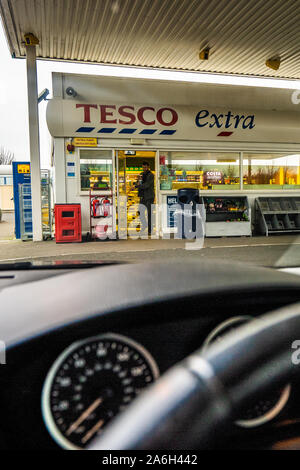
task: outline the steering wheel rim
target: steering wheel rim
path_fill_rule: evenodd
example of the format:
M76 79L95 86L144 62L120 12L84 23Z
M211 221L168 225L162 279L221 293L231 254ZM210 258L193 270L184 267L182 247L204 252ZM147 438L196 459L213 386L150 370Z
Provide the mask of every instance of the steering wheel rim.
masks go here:
M164 374L107 427L104 433L93 440L88 448L94 450L120 450L197 449L206 448L212 444L226 426L238 417L238 413L248 401L260 393L269 391L275 383L284 385L296 368L292 361L292 344L300 330L300 302L264 315L226 335L218 342L213 344L203 352L202 348L171 368Z

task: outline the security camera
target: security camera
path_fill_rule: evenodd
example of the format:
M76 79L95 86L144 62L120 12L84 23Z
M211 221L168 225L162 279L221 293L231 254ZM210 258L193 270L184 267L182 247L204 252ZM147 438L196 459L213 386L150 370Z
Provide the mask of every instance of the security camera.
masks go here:
M69 87L66 90L66 94L71 97L75 98L77 96L77 92L73 89L75 88Z
M46 87L38 96L38 103L39 103L44 100L47 100L47 96L48 96L50 92L49 91Z

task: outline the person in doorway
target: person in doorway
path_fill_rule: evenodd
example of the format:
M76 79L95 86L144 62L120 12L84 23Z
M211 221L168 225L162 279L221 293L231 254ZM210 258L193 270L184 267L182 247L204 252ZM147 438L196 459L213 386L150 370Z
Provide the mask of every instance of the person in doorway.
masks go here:
M152 229L151 212L151 207L154 202L155 195L154 190L154 175L150 170L150 166L149 162L145 161L142 163L143 171L139 176L139 180L136 186L138 190L138 195L140 199L140 204L141 206L139 210L140 215L141 227L142 232L146 231L148 226L148 234L151 234Z
M104 181L102 180L103 176L99 175L96 182L93 185L93 190L100 189L106 190L109 189L108 184Z

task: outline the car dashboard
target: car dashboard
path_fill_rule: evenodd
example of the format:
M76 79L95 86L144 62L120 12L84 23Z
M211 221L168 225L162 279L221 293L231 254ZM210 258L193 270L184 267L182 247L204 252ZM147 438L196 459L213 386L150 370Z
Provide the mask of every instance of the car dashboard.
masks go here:
M264 286L255 296L253 290L241 288L232 290L196 293L185 297L131 306L97 315L84 317L79 321L67 323L14 343L7 349L6 362L0 369L1 422L0 427L0 449L69 449L84 448L94 436L105 432L105 427L110 420L129 405L134 398L168 369L196 350L207 347L209 341L219 340L223 334L245 321L251 321L263 314L300 300L300 289L298 285L285 285L275 291ZM273 448L290 438L297 438L300 433L300 406L299 395L300 375L249 406L232 424L230 431L216 445L222 448Z

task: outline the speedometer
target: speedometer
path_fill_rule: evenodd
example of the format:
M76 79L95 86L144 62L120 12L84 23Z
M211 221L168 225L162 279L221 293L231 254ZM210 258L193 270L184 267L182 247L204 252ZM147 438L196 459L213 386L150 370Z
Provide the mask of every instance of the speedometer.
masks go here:
M287 384L284 388L274 391L263 397L256 403L244 410L242 416L235 423L239 426L246 428L256 427L267 423L276 417L282 410L285 406L289 398L291 389L290 384ZM233 317L218 325L210 334L206 339L201 350L205 351L210 344L220 341L224 335L232 331L239 326L254 320L251 316L241 316L237 317Z
M61 354L50 369L45 381L42 394L42 410L45 423L50 433L59 445L67 449L73 449L84 448L97 434L101 433L106 424L132 401L144 388L155 380L159 374L158 367L148 351L143 347L131 339L120 335L109 333L74 343Z

